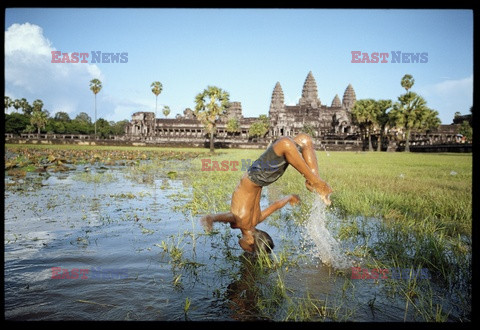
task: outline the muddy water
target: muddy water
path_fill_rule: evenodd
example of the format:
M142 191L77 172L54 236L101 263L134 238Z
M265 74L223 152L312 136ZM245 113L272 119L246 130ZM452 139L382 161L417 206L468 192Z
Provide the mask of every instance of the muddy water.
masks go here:
M276 278L275 272L269 277L256 277L238 245L239 232L220 225L212 235L206 235L195 218L180 210L183 202L190 192L189 186L179 178L158 175L147 179L133 175L123 167L89 168L78 166L73 171L49 174L29 173L22 179L5 178L5 206L4 243L5 273L5 318L19 320L232 320L284 319L286 311L277 315L268 314L254 306L254 301L270 299L268 291L259 289L259 284ZM286 245L292 254L305 254L305 258L284 272L284 285L293 291L292 296L303 297L307 294L327 302L331 315L327 320L378 321L401 321L414 319L412 312L405 309L405 302L382 295L383 284L372 281L351 281L348 270L341 275L304 250L312 249L311 242L305 241L305 229L287 221L280 227L266 221L258 227L270 233L276 244L276 251L282 251ZM289 206L280 211L280 218L288 218ZM268 205L266 195L262 195L262 206Z

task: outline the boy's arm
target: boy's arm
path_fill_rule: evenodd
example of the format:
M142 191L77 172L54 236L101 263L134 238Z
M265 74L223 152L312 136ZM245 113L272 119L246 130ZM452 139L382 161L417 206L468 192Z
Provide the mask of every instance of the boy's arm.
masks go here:
M299 197L296 195L289 195L275 202L271 205L261 212L261 217L258 223L262 222L264 220L275 211L283 207L288 203L292 204L290 205L295 205L299 203L300 201Z
M232 224L235 223L235 219L234 215L230 212L226 212L228 213L220 213L211 215L207 215L203 217L202 217L200 221L207 231L211 231L213 224L213 222L219 222L228 223Z

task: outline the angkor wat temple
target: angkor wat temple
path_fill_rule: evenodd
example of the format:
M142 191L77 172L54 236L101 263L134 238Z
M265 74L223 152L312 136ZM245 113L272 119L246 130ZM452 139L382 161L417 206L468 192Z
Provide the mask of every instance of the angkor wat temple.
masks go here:
M309 72L304 83L301 97L296 105L286 105L283 91L280 82L277 82L273 90L268 116L270 121L270 128L265 137L252 139L249 135L249 128L259 118L255 117L243 117L241 102L231 102L226 114L218 120L215 136L216 144L226 146L249 147L255 146L260 147L280 136L293 136L302 131L307 132L313 137L316 144L328 144L330 149L345 150L358 150L363 147L358 134L359 130L352 122L351 111L356 101L355 91L350 83L346 88L341 101L337 93L329 106L322 103L318 96L317 85L313 73ZM208 136L203 125L195 116L193 110L186 108L182 115L178 114L175 118L156 118L154 112L135 112L132 116L131 122L125 128L125 138L131 141L140 141L144 143L199 146L207 144ZM436 130L428 133L412 132L412 145L416 145L415 139L421 144L431 144L454 143L458 134L459 123L450 125L442 125ZM227 122L234 117L239 124L238 132L232 133L227 131Z
M355 132L356 128L351 122L350 112L356 100L355 92L352 86L348 85L344 93L342 102L336 94L330 106L322 104L318 96L317 85L313 73L309 72L304 83L301 97L296 105L286 105L284 101L284 94L279 81L276 84L272 94L269 112L270 126L269 132L265 138L270 139L280 136L293 136L307 128L311 134L318 138L333 134L342 137ZM206 134L200 121L195 118L193 110L186 108L182 114L171 119L165 118L155 118L154 112L137 112L132 115L132 119L125 131L127 136L141 138L147 141L153 141L173 138L178 140L199 140L204 141ZM237 140L249 140L249 132L250 125L259 118L253 117L242 117L242 106L240 102L232 102L226 114L219 120L217 127L216 138L224 141L233 138ZM240 126L239 133L228 133L226 128L228 120L236 118Z

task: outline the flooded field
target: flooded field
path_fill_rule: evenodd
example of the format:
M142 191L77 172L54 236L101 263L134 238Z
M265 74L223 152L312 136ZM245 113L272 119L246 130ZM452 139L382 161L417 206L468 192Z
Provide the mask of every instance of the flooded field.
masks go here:
M71 152L35 150L26 155L23 149L8 148L6 152L4 229L5 319L13 320L161 320L226 321L230 320L321 321L464 321L470 320L471 251L451 261L456 274L447 276L437 263L412 264L398 260L386 265L380 255L389 248L404 249L406 254L414 253L413 249L423 247L416 237L411 252L408 245L393 247L392 235L401 235L386 226L380 218L361 216L344 216L336 209L325 210L311 193L302 192L302 206L287 206L258 226L271 235L275 243L274 254L252 258L238 246L239 231L220 224L215 225L213 232L207 234L198 222L202 214L224 211L228 206L233 189L243 173L207 173L200 171L202 153L184 152L157 154L146 153L118 155L117 151L93 152L75 151L75 157L69 157ZM284 193L284 186L274 184L263 191L261 205L265 207ZM471 245L468 235L462 238L467 246ZM27 164L26 158L37 160ZM453 247L447 255L456 253Z

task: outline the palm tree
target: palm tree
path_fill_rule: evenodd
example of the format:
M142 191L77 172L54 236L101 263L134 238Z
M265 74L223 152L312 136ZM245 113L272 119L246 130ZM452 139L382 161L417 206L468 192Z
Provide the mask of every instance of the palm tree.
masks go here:
M11 107L13 103L12 99L8 96L4 96L5 104L5 112Z
M19 112L18 111L18 109L21 108L21 101L19 99L15 99L13 102L13 104L12 104L15 109L15 111Z
M422 114L420 120L419 129L423 131L427 131L427 132L438 127L441 123L441 121L438 116L439 115L438 111L432 109L426 108Z
M411 89L413 87L415 80L414 80L412 75L408 74L405 74L402 79L401 81L401 85L407 92L408 94L409 89Z
M164 106L163 110L162 111L162 112L166 118L167 118L171 111L169 107L170 106Z
M387 111L392 107L392 101L390 100L379 100L375 102L376 112L375 110L376 118L375 123L377 127L378 127L380 132L377 145L377 151L381 151L381 148L382 142L384 138L385 129L389 122L389 115Z
M32 114L31 113L33 110L32 106L31 106L25 98L22 98L20 101L20 108L22 108L23 113L28 116Z
M90 91L91 89L94 94L95 98L95 122L94 129L95 139L97 136L97 111L96 100L96 96L100 91L102 88L102 84L100 80L95 78L90 81Z
M425 119L426 118L432 117L432 114L428 113L434 110L427 108L425 99L413 92L407 92L407 93L399 96L398 101L393 106L391 114L396 127L404 129L406 136L405 151L410 152L409 144L411 129L423 129L427 126ZM435 122L430 118L427 125L435 125ZM436 116L434 113L433 117Z
M32 104L33 110L34 111L42 111L43 105L44 105L43 101L39 100L41 99L37 99L35 100L34 100Z
M41 132L41 128L44 128L47 122L48 118L48 114L44 111L35 110L32 114L30 120L30 122L32 125L37 127L37 133L39 136Z
M151 89L154 94L156 98L155 114L155 118L156 118L157 112L157 107L158 95L162 92L163 88L163 85L158 81L154 81L156 82L152 82L151 87L153 88Z
M229 93L216 86L208 86L203 92L196 95L195 100L196 105L195 110L195 115L204 125L206 130L210 136L210 152L214 152L214 134L216 130L216 124L218 119L225 114L229 106Z
M364 99L360 100L357 100L352 110L352 118L354 122L358 125L362 133L363 138L364 142L368 137L368 145L369 151L373 151L373 147L371 141L371 136L373 132L373 127L376 121L376 104L375 100L371 99Z

